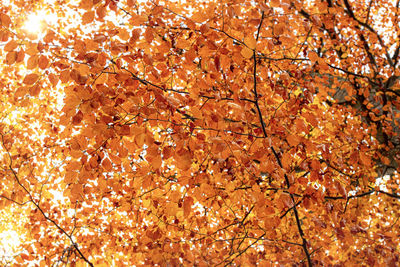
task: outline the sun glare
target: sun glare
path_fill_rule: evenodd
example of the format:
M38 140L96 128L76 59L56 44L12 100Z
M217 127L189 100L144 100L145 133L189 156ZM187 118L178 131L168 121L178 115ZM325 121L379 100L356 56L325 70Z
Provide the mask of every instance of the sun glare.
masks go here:
M7 231L2 231L0 234L0 264L5 264L3 263L13 261L13 259L18 252L18 246L20 245L20 241L18 233L13 230L5 230Z
M24 24L23 28L30 33L35 34L39 34L42 30L44 28L45 22L43 14L38 13L36 14L30 14Z
M6 251L9 255L20 243L19 237L18 233L13 230L7 230L0 233L0 246L5 253Z
M0 211L0 266L8 266L15 260L15 256L21 253L21 245L24 239L24 228L25 218L21 217L21 213L17 212L15 207L8 206L10 207L2 207Z
M47 26L56 23L58 18L57 15L52 13L47 10L40 10L39 12L33 13L29 15L28 16L22 27L24 31L33 35L37 36L44 32Z

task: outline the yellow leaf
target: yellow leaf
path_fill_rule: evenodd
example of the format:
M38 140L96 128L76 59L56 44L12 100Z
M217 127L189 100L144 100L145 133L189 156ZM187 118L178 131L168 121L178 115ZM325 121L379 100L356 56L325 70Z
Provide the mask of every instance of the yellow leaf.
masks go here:
M253 50L251 50L251 49L247 47L243 47L241 51L241 55L245 58L250 59L253 55Z
M145 199L141 201L143 202L142 203L143 207L148 208L149 208L151 204L151 200L149 199Z
M254 49L256 48L256 41L254 37L250 36L249 36L244 39L244 43L249 47L247 48Z
M167 217L168 216L175 216L177 214L178 210L178 205L174 202L170 202L166 204L166 209L165 209Z

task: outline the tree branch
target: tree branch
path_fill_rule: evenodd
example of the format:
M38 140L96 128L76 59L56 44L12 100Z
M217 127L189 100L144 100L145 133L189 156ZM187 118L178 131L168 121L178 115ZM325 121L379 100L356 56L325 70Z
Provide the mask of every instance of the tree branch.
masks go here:
M258 101L259 96L257 90L257 62L256 51L257 50L253 49L253 83L254 103L256 107L261 126L265 139L269 137L266 131L265 124L260 107ZM310 254L308 250L307 243L308 243L304 235L299 216L297 208L297 204L292 193L289 193L291 199L293 203L293 209L298 231L302 240L302 247L305 254L307 258L308 266L310 267L312 266L312 262ZM276 152L273 146L270 146L271 149L280 167L283 168L279 155ZM257 37L256 42L258 39L259 33L264 16L264 12L262 12L262 16L257 32ZM290 188L290 183L288 177L285 172L284 177L288 188Z

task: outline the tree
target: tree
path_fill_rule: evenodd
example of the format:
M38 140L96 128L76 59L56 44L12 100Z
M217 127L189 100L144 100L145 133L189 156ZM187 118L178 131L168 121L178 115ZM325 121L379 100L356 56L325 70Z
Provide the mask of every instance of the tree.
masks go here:
M395 266L399 259L399 178L398 169L400 92L399 51L399 1L314 0L310 1L183 1L83 0L78 3L67 1L22 1L14 0L0 9L2 57L0 123L0 202L3 232L10 229L19 235L20 243L9 262L15 264L102 266L117 265L203 266L238 265L358 265L362 264ZM38 32L27 31L26 18L31 14L57 14L57 20L42 21Z

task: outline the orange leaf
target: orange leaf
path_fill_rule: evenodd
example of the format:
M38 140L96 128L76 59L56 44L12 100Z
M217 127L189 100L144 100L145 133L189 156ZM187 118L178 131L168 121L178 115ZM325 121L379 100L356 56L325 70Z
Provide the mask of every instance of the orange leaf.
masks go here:
M179 151L178 151L175 156L175 163L178 168L184 170L188 170L191 166L192 162L192 158L191 154L188 150L184 149L183 149Z
M275 25L274 28L274 34L277 36L279 36L285 33L285 28L288 26L283 23L279 23Z
M183 204L184 216L187 217L190 213L192 209L192 204L193 206L194 201L192 197L186 197L183 202Z
M254 37L250 36L249 36L244 39L244 43L249 47L247 48L254 49L256 48L256 41Z
M15 91L14 96L15 97L17 98L25 96L28 90L28 88L26 87L20 87Z
M150 160L149 161L152 166L154 169L158 169L160 168L162 164L162 160L161 155L157 155L148 159Z
M321 167L320 162L319 160L315 159L314 158L311 162L311 166L313 170L318 171L319 171Z
M48 78L50 82L53 86L56 86L57 85L59 80L57 76L52 73L51 72L48 76Z
M122 136L130 136L131 132L130 126L128 125L124 125L122 126L121 126L119 130L119 134Z
M76 114L72 119L72 123L73 125L77 125L82 121L83 117L83 113L79 110Z
M38 63L39 56L37 55L34 55L30 56L30 57L27 62L27 68L29 69L33 69L37 67Z
M103 158L102 164L103 168L108 172L111 172L113 170L113 166L111 161L107 158L105 158L104 160Z
M100 75L96 78L95 83L96 84L105 84L107 82L108 78L108 74L106 73L100 73Z
M287 140L290 146L297 146L300 142L300 140L298 136L294 135L289 135L287 138Z
M21 50L17 52L17 55L16 62L20 63L18 62L23 62L25 57L25 52L22 50Z
M273 0L269 1L270 6L273 7L280 7L281 5L281 4L280 0Z
M89 11L85 13L82 16L82 23L85 24L91 23L94 19L95 14L94 11Z
M4 51L10 52L14 50L18 47L18 43L13 39L11 40L5 45L3 49L4 49Z
M38 65L40 69L46 69L49 63L49 61L46 56L43 56L43 55L39 57L38 61Z
M40 88L42 87L36 84L29 88L29 94L32 96L37 96L39 95L42 88Z
M71 188L71 193L75 199L80 197L83 193L83 189L82 184L73 184Z
M284 153L281 159L281 162L284 169L288 169L289 168L291 164L292 158L290 154L286 152L287 153Z
M241 51L241 55L245 58L250 59L253 55L253 50L247 47L243 47Z
M4 27L8 27L10 26L12 22L9 16L5 14L1 14L0 17L1 25L6 26Z
M311 61L312 62L314 63L318 61L319 57L318 57L317 53L316 53L312 51L308 53L308 56Z
M6 58L6 63L9 65L11 65L15 63L17 59L17 53L16 51L12 51L12 52L7 53Z
M26 75L23 81L23 83L24 83L28 85L32 85L39 79L39 75L34 73Z

